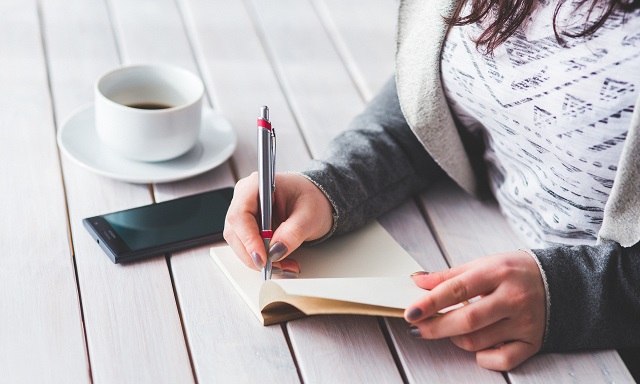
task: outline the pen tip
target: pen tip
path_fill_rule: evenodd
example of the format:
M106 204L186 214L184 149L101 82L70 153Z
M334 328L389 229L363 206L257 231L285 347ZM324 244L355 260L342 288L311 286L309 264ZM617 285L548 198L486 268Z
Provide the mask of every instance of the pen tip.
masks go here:
M265 105L260 108L260 117L265 120L268 121L269 121L269 110L268 106Z

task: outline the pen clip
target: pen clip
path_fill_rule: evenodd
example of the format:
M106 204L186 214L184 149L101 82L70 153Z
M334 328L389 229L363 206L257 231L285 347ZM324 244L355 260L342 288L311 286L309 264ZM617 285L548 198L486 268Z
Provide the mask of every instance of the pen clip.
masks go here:
M271 153L272 153L271 159L272 163L271 169L272 175L271 173L272 187L272 192L275 192L275 177L276 155L276 137L275 128L272 127L271 131L272 141L272 149Z

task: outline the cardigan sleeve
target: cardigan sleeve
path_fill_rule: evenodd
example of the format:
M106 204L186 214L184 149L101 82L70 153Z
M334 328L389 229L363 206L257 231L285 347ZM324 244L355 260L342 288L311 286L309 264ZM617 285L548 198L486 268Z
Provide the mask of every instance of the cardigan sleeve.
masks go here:
M614 242L608 242L597 246L562 246L533 250L544 272L547 285L548 319L542 351L557 352L582 349L601 349L635 347L640 346L640 243L626 249Z
M301 173L323 191L332 204L334 212L334 228L322 240L333 234L343 233L361 226L370 220L398 205L409 197L424 189L444 173L427 152L411 130L404 118L400 108L394 79L385 85L381 91L368 105L364 111L353 120L349 128L332 140L323 157L313 161L308 169Z

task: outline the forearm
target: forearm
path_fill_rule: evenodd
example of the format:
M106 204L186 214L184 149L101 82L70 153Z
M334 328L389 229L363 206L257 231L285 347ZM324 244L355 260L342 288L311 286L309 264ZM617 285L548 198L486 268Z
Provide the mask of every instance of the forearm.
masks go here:
M425 188L443 173L440 168L431 158L408 126L400 109L394 81L390 81L360 115L355 118L348 129L333 140L322 159L315 160L303 174L314 182L327 196L331 202L334 210L334 227L331 233L343 233L360 226L397 205L410 196Z
M598 349L640 346L640 244L625 249L616 243L608 243L596 246L557 247L533 251L538 259L545 273L548 284L548 298L550 305L549 318L543 351L562 351L593 348Z

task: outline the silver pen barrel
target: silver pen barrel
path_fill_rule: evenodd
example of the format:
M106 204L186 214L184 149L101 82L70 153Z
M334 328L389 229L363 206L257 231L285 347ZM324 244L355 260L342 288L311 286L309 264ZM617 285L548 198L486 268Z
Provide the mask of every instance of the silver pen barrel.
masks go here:
M272 220L271 210L273 205L272 198L272 185L271 178L274 173L272 159L273 155L271 151L273 147L272 140L272 135L270 130L262 127L258 131L258 160L260 165L258 170L259 184L259 190L261 205L261 230L271 230ZM268 107L264 106L261 109L261 116L260 118L268 122Z
M260 205L261 212L260 219L260 230L271 232L272 228L273 187L274 165L273 142L274 136L270 126L269 115L269 110L267 106L262 106L260 110L260 115L259 119L264 121L269 128L261 125L258 130L258 160L259 164L258 169ZM269 244L271 240L271 235L267 238L261 233L263 240L267 257L265 261L265 266L262 271L264 281L271 279L272 263L268 259Z

